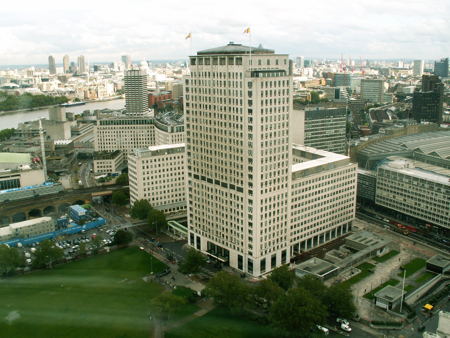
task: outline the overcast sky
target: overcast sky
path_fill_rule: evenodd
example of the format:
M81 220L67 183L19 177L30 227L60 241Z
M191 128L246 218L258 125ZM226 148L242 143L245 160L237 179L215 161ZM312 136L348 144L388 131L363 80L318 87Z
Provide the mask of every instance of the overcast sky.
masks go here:
M146 59L179 59L198 50L224 45L231 41L248 44L250 39L242 33L245 27L250 26L252 31L252 44L274 49L278 52L296 56L336 58L343 54L345 58L413 58L436 59L450 54L450 0L269 0L228 0L222 1L204 0L125 0L119 1L90 0L64 1L44 0L2 1L0 8L0 64L46 64L49 53L55 55L57 63L61 63L63 54L69 54L72 60L82 53L89 62L119 60L121 54L130 54L134 61ZM192 41L184 40L187 32L192 32Z

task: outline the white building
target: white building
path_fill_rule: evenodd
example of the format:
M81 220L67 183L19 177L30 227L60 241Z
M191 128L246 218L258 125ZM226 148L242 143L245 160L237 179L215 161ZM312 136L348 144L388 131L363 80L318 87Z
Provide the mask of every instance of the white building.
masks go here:
M50 217L42 217L15 223L11 223L9 226L0 228L0 241L5 241L16 238L27 238L50 232L55 231L55 224L54 220Z
M167 213L172 213L186 210L186 197L185 144L173 144L171 145L162 145L149 147L145 149L136 149L128 157L130 196L130 203L132 204L138 200L145 199L154 207Z
M361 98L373 103L380 103L384 102L384 80L378 79L362 79L361 82Z
M424 67L424 61L422 60L414 60L413 63L413 76L421 76L423 75Z
M144 148L155 144L155 129L152 118L136 117L122 117L118 118L114 118L98 120L96 125L94 128L94 147L95 151L108 151L110 152L118 150L123 151L125 155L131 153L133 149L140 148Z
M93 161L94 173L99 173L103 174L112 173L120 173L120 172L125 161L124 155L122 151L117 150L112 152L94 152L93 157Z
M23 187L40 184L45 181L45 176L42 168L38 165L32 163L30 154L16 153L0 153L0 190Z
M378 167L377 173L376 192L376 204L389 208L432 224L438 225L448 230L450 227L450 169L445 168L422 162L395 156L387 158L388 162Z
M80 56L79 56L77 60L78 64L77 74L83 74L87 73L85 57L82 55Z
M293 153L291 207L290 230L291 254L306 251L341 236L351 230L352 222L355 216L356 196L356 171L357 165L350 162L350 157L303 146L293 145Z
M125 84L125 89L126 109L127 115L136 116L142 116L148 114L148 103L147 80L147 74L143 70L131 69L126 71L124 80Z
M291 208L292 192L292 150L289 135L289 122L292 109L292 67L286 54L275 54L273 50L258 48L249 47L231 43L226 46L198 52L196 56L190 57L190 75L185 78L186 153L187 161L189 245L241 271L258 276L288 262L293 251L291 213L296 210ZM325 212L321 217L302 220L295 229L303 232L295 237L295 244L299 245L308 239L317 237L317 243L311 242L311 248L349 230L354 214L354 201L356 193L356 169L349 166L345 175L327 177L330 181L323 188L329 196L321 202L316 199L324 182L314 182L315 177L304 181L305 186L299 187L312 204L308 212ZM304 163L295 179L315 172L315 166L325 165L320 169L334 170L336 163L324 164L324 158ZM331 215L331 205L338 194L346 194L346 203L342 214L335 209Z

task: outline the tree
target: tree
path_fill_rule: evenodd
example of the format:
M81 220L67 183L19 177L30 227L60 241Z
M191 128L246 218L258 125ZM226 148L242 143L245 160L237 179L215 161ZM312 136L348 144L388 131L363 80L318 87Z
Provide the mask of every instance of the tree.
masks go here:
M327 307L330 315L333 319L339 317L348 318L352 318L356 310L353 300L353 296L349 287L341 284L337 284L330 287L325 294L323 302Z
M254 290L254 293L256 297L263 299L269 303L269 305L273 304L273 302L274 302L284 294L284 290L271 280L269 279L265 279L258 283Z
M297 284L300 288L301 287L306 290L314 297L320 300L321 301L323 301L324 297L328 290L328 289L320 279L314 276L310 275L307 275L303 277L298 279Z
M119 176L118 176L116 180L116 184L120 185L125 186L129 184L128 174L124 173Z
M133 218L141 219L142 220L146 219L149 213L149 212L152 208L148 201L144 199L143 199L136 201L133 205L130 213Z
M14 274L17 268L25 265L25 259L22 253L16 248L10 247L6 245L0 245L0 276L2 276Z
M115 233L113 243L117 245L127 245L131 242L133 238L132 233L126 230L120 229Z
M64 251L60 248L55 246L53 242L49 240L44 240L46 241L41 242L37 248L34 255L33 265L38 268L52 268L53 264L61 260L64 256Z
M118 205L122 206L127 204L129 200L129 199L125 192L121 190L117 190L112 193L112 203Z
M94 253L98 253L99 249L102 247L102 243L103 239L102 236L98 235L96 235L92 240L92 248Z
M152 299L150 305L155 314L159 319L164 320L168 320L170 315L178 308L187 301L182 297L175 295L167 291L162 293L158 296Z
M311 97L311 103L316 104L320 102L320 97L319 92L315 91L311 91L310 93Z
M307 291L300 287L288 290L288 292L275 301L270 310L270 319L273 324L281 329L286 330L290 336L305 337L309 337L315 325L324 323L327 316L327 312L325 307L319 300L314 297Z
M167 221L165 215L162 211L152 208L151 208L148 214L147 221L150 228L157 231L162 228L167 227Z
M84 243L80 243L79 245L78 252L78 256L84 257L87 253L86 244Z
M233 311L235 310L242 309L247 303L249 292L249 287L244 284L238 276L222 271L215 274L209 281L206 286L206 290L205 291L208 296L213 297L215 303L228 309Z
M283 265L273 270L269 278L269 279L275 283L283 289L287 291L288 289L292 287L293 284L295 279L295 275L294 271L290 270L289 269L288 265Z
M190 248L187 253L186 256L183 261L180 265L179 267L179 271L185 274L190 273L195 273L199 271L201 267L205 265L206 263L206 257L198 251L192 248Z

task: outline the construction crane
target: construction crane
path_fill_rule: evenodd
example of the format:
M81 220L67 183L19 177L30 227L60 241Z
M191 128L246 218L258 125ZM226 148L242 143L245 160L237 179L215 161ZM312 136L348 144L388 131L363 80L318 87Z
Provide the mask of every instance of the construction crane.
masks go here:
M42 118L40 118L39 121L39 131L40 137L41 153L43 169L44 173L44 178L46 182L48 179L47 172L46 157L45 153L44 134L44 130L42 126Z

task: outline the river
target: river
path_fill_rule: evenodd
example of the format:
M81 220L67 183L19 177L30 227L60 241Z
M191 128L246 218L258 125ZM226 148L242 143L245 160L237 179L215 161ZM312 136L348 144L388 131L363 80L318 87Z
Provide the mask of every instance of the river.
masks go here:
M36 120L42 117L48 118L49 114L49 109L41 109L32 111L18 112L0 116L0 129L13 128L17 128L18 124L22 122L31 121ZM100 102L91 102L84 105L70 107L66 107L66 112L71 112L77 114L81 114L83 111L88 110L104 109L106 108L114 110L124 108L125 104L125 99L117 99L115 100L106 101Z

